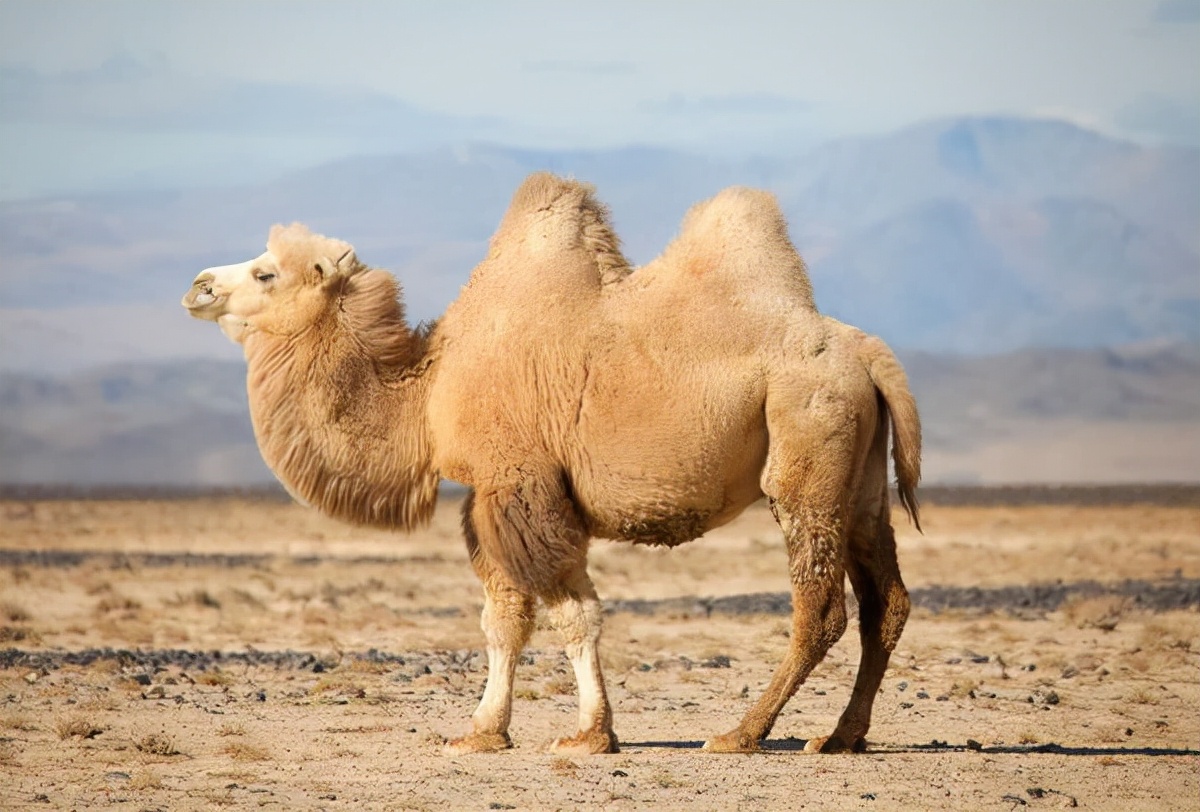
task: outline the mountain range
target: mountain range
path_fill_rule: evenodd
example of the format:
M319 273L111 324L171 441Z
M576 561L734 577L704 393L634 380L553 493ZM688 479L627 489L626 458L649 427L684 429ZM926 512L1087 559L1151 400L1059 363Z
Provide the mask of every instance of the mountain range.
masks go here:
M733 183L763 187L776 192L811 272L820 308L904 348L953 353L1000 353L1027 347L1094 347L1157 339L1200 340L1200 153L1195 149L1147 146L1114 140L1060 121L1005 118L970 118L930 122L882 136L843 139L797 155L732 161L649 148L585 152L549 152L476 145L340 160L247 187L145 191L0 203L0 339L7 348L0 369L62 371L102 363L190 356L237 357L183 318L175 303L195 273L207 266L246 259L260 251L270 224L297 220L353 243L365 262L397 272L415 319L433 319L453 298L480 257L516 186L531 171L547 169L595 183L634 262L649 261L670 240L688 206Z

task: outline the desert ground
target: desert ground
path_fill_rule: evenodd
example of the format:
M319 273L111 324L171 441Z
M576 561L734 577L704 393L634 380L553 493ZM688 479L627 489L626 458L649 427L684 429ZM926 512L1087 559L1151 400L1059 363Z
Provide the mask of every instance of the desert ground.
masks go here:
M1004 499L985 491L926 495L923 535L896 513L901 565L916 606L877 698L868 752L855 755L805 755L804 739L829 732L849 695L859 651L853 625L784 710L761 754L716 756L699 749L708 736L730 729L768 681L788 642L787 566L779 533L762 505L698 542L670 551L595 541L590 570L608 609L602 648L622 751L614 755L564 758L544 752L553 737L575 732L574 684L554 633L539 629L519 669L510 752L462 757L442 755L443 739L464 733L487 673L477 615L483 601L460 538L457 500L446 497L429 529L408 536L344 526L277 497L239 496L150 499L13 498L0 501L0 805L6 809L717 809L1195 809L1200 800L1200 489L1089 492L1081 497L1012 491Z

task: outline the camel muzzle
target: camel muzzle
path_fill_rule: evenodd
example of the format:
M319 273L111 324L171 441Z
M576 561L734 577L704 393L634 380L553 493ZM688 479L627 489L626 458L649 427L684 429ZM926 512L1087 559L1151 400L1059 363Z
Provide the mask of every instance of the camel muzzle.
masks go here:
M215 275L210 272L205 272L197 276L192 286L182 299L181 303L189 312L192 316L203 319L214 320L218 314L204 311L225 298L223 296L219 297L214 293L213 286Z

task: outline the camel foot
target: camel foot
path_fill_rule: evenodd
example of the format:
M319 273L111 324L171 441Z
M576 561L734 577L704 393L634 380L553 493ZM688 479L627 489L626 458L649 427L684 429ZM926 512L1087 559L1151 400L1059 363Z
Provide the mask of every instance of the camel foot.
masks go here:
M861 753L866 751L866 743L864 737L857 737L849 743L846 739L834 734L822 737L815 737L807 741L804 749L805 753L821 753L825 754L848 753Z
M507 733L483 733L475 732L464 737L447 741L443 746L443 755L459 755L475 753L492 753L512 748L512 743Z
M758 752L760 748L757 740L736 730L712 737L703 746L704 750L716 753L747 753Z
M549 752L559 755L584 755L618 753L619 749L616 733L593 730L579 733L572 737L565 737L554 739L549 748Z

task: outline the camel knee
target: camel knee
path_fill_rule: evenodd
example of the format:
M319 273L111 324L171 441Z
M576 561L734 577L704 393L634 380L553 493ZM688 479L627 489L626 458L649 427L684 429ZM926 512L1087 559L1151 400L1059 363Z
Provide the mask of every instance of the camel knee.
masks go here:
M808 600L798 599L794 608L793 631L793 640L798 643L807 640L822 653L828 650L842 637L848 625L844 596L841 590L831 589L828 594L819 600Z
M488 595L485 600L480 623L489 647L495 647L508 650L519 650L524 647L532 633L536 615L535 603L531 597L512 591L505 591L497 595Z
M586 647L595 645L600 636L603 620L603 614L600 602L596 599L565 599L548 605L547 611L551 624L562 637L567 655L572 658L576 656Z

